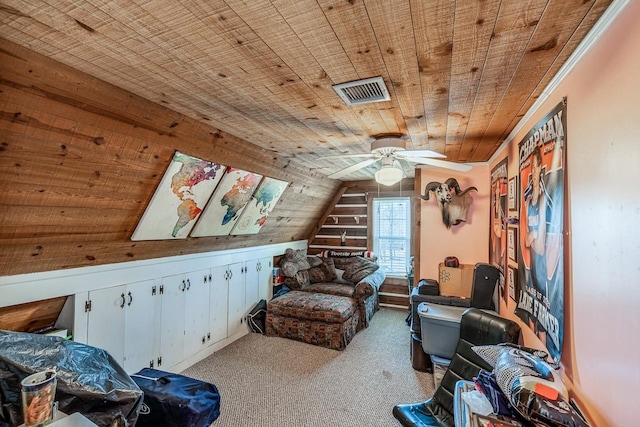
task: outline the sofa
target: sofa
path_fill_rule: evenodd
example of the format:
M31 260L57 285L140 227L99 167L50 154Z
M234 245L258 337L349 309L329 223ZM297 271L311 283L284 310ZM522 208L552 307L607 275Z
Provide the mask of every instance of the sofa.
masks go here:
M371 256L361 256L352 252L336 252L324 253L319 256L307 256L306 251L287 249L279 264L281 272L285 278L284 284L288 292L270 301L267 307L267 316L266 325L267 335L284 337L339 350L344 349L358 331L368 327L370 320L379 308L378 299L378 291L386 276L384 272Z

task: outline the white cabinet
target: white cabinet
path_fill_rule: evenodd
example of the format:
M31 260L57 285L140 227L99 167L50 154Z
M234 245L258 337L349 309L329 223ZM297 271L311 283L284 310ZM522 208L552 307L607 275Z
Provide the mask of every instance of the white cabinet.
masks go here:
M158 291L153 280L140 282L91 291L85 303L85 312L76 316L86 316L87 328L87 344L106 350L121 364L127 373L131 374L145 367L153 366L158 353L157 340L157 324L159 309Z
M260 260L250 260L246 262L245 271L246 269L245 278L245 313L247 314L259 300L260 290L260 273L261 265Z
M247 273L245 277L246 294L245 297L245 307L248 311L252 309L258 301L262 299L269 300L272 296L272 269L273 257L264 257L259 259L249 260L246 263L246 267Z
M262 257L259 262L259 292L258 301L264 299L268 301L272 298L273 294L272 274L273 272L273 257Z
M235 263L227 266L227 269L225 277L228 284L228 315L227 336L230 337L246 329L244 321L244 317L246 313L245 290L245 282L244 278L245 270L245 263Z
M227 274L228 270L227 266L216 267L211 269L211 274L209 282L209 328L210 334L208 337L211 345L223 339L227 338L228 314L228 306L229 292Z
M206 346L206 336L209 328L208 316L209 312L209 293L208 284L204 281L211 272L207 269L171 276L163 277L161 286L162 302L160 329L161 333L160 342L160 353L161 361L160 366L169 368L195 353Z

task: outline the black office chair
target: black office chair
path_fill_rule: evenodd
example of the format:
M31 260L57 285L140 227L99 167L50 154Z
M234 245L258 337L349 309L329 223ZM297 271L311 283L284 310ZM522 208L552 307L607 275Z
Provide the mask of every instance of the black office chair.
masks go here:
M460 380L471 380L482 369L489 371L493 369L470 348L479 345L492 345L506 342L517 344L520 338L520 327L514 322L480 310L475 308L469 308L463 313L460 328L460 336L455 353L439 387L430 399L422 403L396 405L393 409L393 415L404 426L454 426L453 405L455 383Z

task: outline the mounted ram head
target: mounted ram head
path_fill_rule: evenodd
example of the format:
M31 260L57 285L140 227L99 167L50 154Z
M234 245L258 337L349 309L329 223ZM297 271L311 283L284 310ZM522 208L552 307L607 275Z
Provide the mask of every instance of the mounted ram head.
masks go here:
M442 213L443 222L449 229L452 225L456 225L466 221L468 209L474 199L467 193L472 190L478 191L476 187L469 187L465 190L461 190L456 178L449 178L444 183L436 182L431 182L426 185L424 195L418 196L425 200L430 200L430 194L433 190Z

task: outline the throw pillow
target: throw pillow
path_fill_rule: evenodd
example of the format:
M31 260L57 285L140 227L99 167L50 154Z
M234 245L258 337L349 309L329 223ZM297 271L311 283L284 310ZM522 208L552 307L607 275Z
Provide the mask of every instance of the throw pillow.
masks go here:
M346 264L344 270L343 279L356 283L360 282L362 279L376 271L379 267L376 263L362 257L355 257L350 259L352 261Z
M336 270L332 258L317 258L320 262L319 266L315 266L311 262L312 266L309 270L310 280L311 283L324 283L331 282L337 279Z
M310 277L309 270L301 270L296 273L293 277L285 277L284 283L289 289L294 290L303 290L306 286L310 285Z
M316 256L307 256L307 262L309 263L310 267L311 268L320 266L322 264L322 260L320 257Z
M280 266L282 274L287 277L294 277L298 271L303 270L307 270L311 267L308 261L307 262L306 250L296 250L289 248L285 250L285 254L280 261Z

